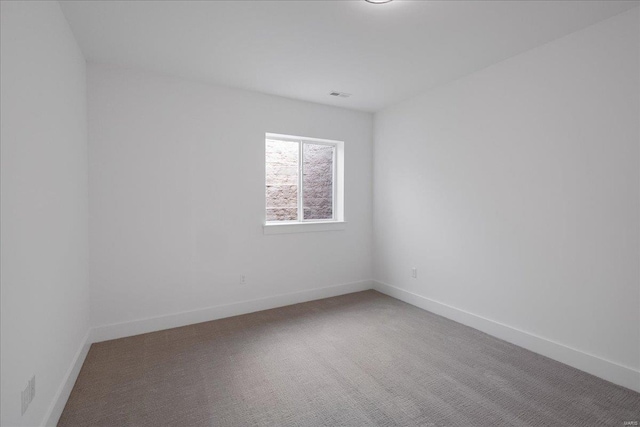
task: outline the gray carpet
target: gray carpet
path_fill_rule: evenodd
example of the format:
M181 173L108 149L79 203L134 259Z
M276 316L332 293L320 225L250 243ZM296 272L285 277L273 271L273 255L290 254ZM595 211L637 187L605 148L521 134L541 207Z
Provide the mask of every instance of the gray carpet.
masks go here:
M373 291L368 291L92 345L58 426L489 426L623 426L623 421L640 420L640 394L618 386L467 327Z

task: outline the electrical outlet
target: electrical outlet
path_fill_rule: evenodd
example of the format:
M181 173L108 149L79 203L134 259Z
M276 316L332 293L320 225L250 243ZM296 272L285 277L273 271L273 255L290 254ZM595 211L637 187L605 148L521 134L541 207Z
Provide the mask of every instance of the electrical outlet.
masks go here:
M35 384L35 374L29 381L25 389L21 392L22 404L22 415L24 415L29 405L34 398L36 393Z
M412 269L412 278L416 279L417 277L417 269L418 268L414 267Z
M244 285L245 283L246 285L246 277L245 275L241 275L240 278L240 284Z

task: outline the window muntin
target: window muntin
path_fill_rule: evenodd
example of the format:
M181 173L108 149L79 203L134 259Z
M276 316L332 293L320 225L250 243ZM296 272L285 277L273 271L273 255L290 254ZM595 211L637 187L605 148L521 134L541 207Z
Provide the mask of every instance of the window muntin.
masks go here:
M337 195L338 161L339 146L340 142L267 134L265 146L265 155L266 177L265 183L266 199L266 222L271 224L286 223L325 222L336 221L338 217Z

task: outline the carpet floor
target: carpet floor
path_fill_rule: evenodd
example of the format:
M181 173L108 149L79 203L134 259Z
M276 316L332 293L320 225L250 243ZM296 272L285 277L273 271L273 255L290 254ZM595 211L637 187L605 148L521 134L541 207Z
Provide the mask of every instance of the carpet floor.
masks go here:
M367 291L137 336L93 344L57 426L489 426L623 426L624 421L640 421L640 394L374 291Z

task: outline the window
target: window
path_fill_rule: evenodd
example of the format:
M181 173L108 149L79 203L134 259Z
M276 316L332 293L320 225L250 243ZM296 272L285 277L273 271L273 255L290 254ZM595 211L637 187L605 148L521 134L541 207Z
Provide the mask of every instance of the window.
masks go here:
M342 172L343 142L282 135L267 134L265 142L265 158L266 178L265 182L266 208L266 225L327 223L332 222L342 222Z

